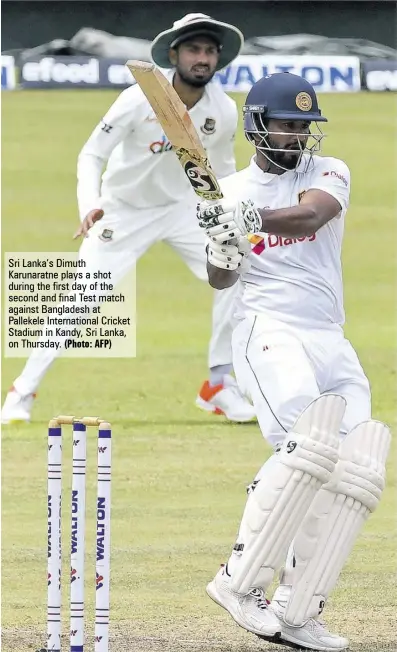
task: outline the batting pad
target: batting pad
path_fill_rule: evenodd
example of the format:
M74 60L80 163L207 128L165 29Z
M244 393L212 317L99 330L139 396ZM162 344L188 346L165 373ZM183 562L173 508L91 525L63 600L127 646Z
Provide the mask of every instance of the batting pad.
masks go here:
M240 529L239 540L235 548L240 554L231 573L231 589L246 595L253 587L261 586L265 590L272 581L274 573L283 562L288 548L316 494L322 485L330 480L338 458L339 432L346 405L345 400L341 396L331 394L320 397L313 401L297 420L292 430L288 433L280 451L275 457L275 463L265 467L264 474L248 498Z
M281 584L274 594L273 600L288 601L283 619L289 625L301 627L309 618L319 616L330 593L333 589L363 525L369 514L375 510L381 497L385 482L385 465L390 444L390 431L383 423L371 420L355 427L347 436L340 446L340 459L330 481L321 488L314 500L299 530L288 555L286 567L281 576Z

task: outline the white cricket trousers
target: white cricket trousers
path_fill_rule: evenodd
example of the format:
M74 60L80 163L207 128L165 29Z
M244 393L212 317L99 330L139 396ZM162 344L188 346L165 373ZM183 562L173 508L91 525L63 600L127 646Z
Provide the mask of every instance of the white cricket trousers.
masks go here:
M111 265L111 271L114 284L118 282L148 249L157 242L163 241L170 245L183 259L196 277L204 281L208 281L206 266L205 236L196 219L196 206L194 201L147 209L136 209L114 198L102 197L101 201L105 216L90 229L88 238L84 239L78 255L86 261L85 272L98 271L106 258L106 270ZM232 364L231 336L236 323L233 318L235 297L238 292L237 284L231 288L214 292L212 318L212 334L209 346L208 363L210 368ZM29 357L21 374L14 382L15 389L23 395L34 393L54 360L61 353L62 349L36 349ZM101 238L105 229L111 232L109 238ZM158 269L159 274L166 274L168 270ZM56 339L63 344L67 337Z
M371 418L371 397L369 384L353 347L345 337L340 326L331 324L322 328L296 327L261 314L247 317L239 323L233 333L232 341L234 370L240 390L252 400L261 430L263 435L272 446L280 445L298 417L312 400L325 393L335 393L344 397L347 402L347 406L341 430L342 437L359 423Z

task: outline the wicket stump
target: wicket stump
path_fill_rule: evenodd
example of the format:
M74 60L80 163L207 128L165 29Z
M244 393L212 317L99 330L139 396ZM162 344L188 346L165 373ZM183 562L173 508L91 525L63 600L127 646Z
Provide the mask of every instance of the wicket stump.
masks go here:
M61 652L61 573L62 551L61 526L62 478L62 425L73 425L73 462L71 522L70 625L70 652L84 652L84 567L85 545L85 504L87 447L86 442L86 429L90 426L98 426L96 549L95 604L95 652L108 652L109 648L110 566L110 517L111 495L111 424L96 417L87 417L79 418L61 415L51 420L48 427L48 591L47 614L48 652Z

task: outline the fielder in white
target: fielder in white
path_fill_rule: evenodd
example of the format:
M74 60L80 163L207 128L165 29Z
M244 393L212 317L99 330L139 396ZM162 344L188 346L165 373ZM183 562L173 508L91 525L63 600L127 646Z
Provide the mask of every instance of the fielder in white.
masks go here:
M259 471L250 488L237 539L227 564L222 567L207 588L209 596L228 611L240 626L268 640L305 649L334 652L347 649L349 640L330 632L318 619L367 517L377 508L384 486L390 432L384 424L371 419L371 400L369 384L355 352L343 332L344 315L341 266L341 250L345 217L349 202L350 172L343 160L315 155L323 135L317 123L324 122L313 87L301 77L282 72L259 80L248 95L244 109L244 132L257 151L248 167L221 182L225 199L214 205L202 201L197 215L208 236L208 267L211 286L218 288L230 287L237 282L243 286L239 323L233 334L233 362L240 390L251 395L263 436L275 447L275 452ZM278 570L281 580L270 604L264 596Z
M155 242L164 241L176 251L199 279L208 280L206 266L205 235L195 220L197 199L150 105L138 86L134 85L122 92L86 142L78 158L78 204L82 224L76 235L85 235L79 254L88 263L87 272L99 269L104 258L115 284ZM168 75L179 95L187 107L217 176L222 178L235 172L234 139L238 118L236 104L217 85L209 83L217 70L223 68L237 56L243 44L243 36L236 27L215 20L203 14L189 14L158 35L152 43L152 58L159 67L170 69ZM234 378L230 374L232 367L231 343L233 306L236 288L215 292L213 311L213 328L209 351L210 377L203 385L196 401L198 406L210 412L224 415L232 421L250 421L254 416L253 406L240 393ZM29 421L35 391L46 372L58 354L54 349L36 349L8 394L2 412L2 423L20 420ZM108 165L102 177L103 167Z

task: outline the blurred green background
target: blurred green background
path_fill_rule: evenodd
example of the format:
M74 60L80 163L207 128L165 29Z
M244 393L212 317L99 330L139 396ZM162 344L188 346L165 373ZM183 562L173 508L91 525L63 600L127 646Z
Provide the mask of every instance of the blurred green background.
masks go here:
M2 597L3 651L22 652L43 646L46 639L46 425L54 413L100 414L112 422L114 430L112 537L112 650L177 652L181 650L236 652L273 649L237 627L205 594L205 586L228 555L234 540L245 499L245 488L270 452L256 425L236 426L198 411L193 400L206 374L207 343L210 335L211 288L195 279L171 250L160 243L137 264L137 359L131 360L59 359L40 385L31 425L2 427L2 462ZM394 94L320 95L321 110L329 119L323 153L343 158L352 170L352 193L343 254L347 321L346 332L358 352L373 387L373 415L395 428L396 412L396 101ZM75 184L76 156L89 134L116 96L112 91L67 91L3 93L2 251L72 251L78 247L71 237L78 224ZM395 444L388 467L388 486L379 509L366 526L341 577L325 614L330 627L351 638L352 652L396 651L395 616L396 603ZM87 641L93 640L94 563L95 433L90 440L87 540ZM22 367L23 360L3 359L3 397ZM69 493L64 493L64 571L68 575L70 518ZM253 153L240 130L236 143L238 168L244 167ZM68 581L63 582L65 648L68 645ZM70 486L70 447L66 446L65 489Z

